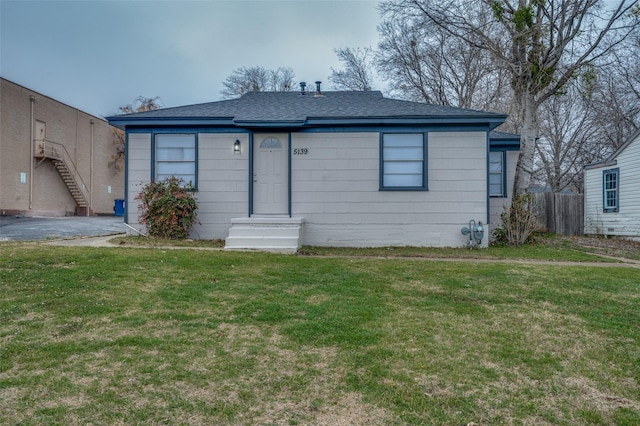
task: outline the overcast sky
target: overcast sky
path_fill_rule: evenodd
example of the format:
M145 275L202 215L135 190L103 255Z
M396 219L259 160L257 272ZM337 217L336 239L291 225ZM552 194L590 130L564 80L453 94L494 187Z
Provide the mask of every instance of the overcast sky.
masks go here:
M341 68L333 49L345 47L376 47L378 36L376 27L379 22L378 2L367 0L277 0L127 1L58 1L0 0L0 73L2 77L97 116L107 116L117 112L118 106L131 103L139 96L159 97L166 107L220 100L223 80L235 69L245 66L262 66L268 69L291 66L298 81L322 81L324 90L331 88L328 79L332 68Z

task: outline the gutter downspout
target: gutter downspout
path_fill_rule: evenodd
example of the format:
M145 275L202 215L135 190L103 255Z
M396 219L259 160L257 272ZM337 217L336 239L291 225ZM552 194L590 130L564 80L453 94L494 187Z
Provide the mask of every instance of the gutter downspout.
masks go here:
M94 167L94 121L92 118L90 121L90 177L89 200L89 208L87 212L88 217L93 208L93 189Z
M30 148L30 156L29 161L30 165L29 174L29 210L32 210L33 196L33 189L34 157L34 104L36 99L34 95L30 95L30 142L29 140Z
M490 134L491 130L488 129L486 139L486 165L485 163L486 171L486 209L487 213L486 218L487 230L491 225L491 203L489 175L490 164L491 142ZM506 163L503 156L503 170ZM504 173L506 176L506 169Z

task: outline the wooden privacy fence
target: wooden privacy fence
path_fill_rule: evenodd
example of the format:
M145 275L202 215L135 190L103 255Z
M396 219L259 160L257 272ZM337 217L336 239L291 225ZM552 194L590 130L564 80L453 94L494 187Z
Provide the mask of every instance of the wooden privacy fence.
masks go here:
M582 235L584 227L584 198L583 194L542 193L534 193L536 204L534 209L542 228L548 232L571 236Z

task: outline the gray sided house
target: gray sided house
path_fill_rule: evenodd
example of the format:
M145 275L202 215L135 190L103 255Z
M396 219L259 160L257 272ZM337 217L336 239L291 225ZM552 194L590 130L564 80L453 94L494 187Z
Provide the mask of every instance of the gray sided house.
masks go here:
M516 136L491 131L506 120L506 115L384 98L380 92L251 92L237 99L109 117L110 124L126 130L126 222L139 230L137 195L144 184L174 174L194 183L197 190L199 225L194 228L192 237L206 239L226 239L226 248L294 251L302 245L333 246L465 246L470 239L460 231L472 221L486 227L481 246L488 245L489 230L486 224L495 222L512 186L519 144Z
M626 140L609 158L604 161L585 166L584 187L584 212L585 234L616 236L635 239L640 239L640 128Z

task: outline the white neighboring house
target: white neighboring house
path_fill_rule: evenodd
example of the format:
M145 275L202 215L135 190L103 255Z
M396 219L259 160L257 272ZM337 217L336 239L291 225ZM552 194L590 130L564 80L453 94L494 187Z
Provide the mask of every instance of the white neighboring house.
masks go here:
M585 198L584 207L585 234L616 236L634 239L640 239L640 128L626 140L609 158L604 161L585 166L584 189Z
M126 223L139 229L136 195L145 183L171 175L177 175L194 184L197 192L199 225L194 227L192 238L225 239L227 248L294 251L302 245L333 246L466 246L470 239L460 231L472 221L484 224L485 231L481 246L489 244L490 223L496 217L513 184L513 175L519 147L518 136L492 131L507 119L501 114L384 98L380 92L320 92L319 83L316 92L250 92L236 99L109 117L109 123L126 131Z

